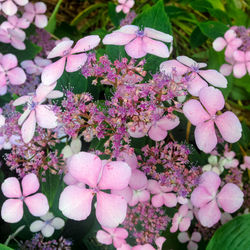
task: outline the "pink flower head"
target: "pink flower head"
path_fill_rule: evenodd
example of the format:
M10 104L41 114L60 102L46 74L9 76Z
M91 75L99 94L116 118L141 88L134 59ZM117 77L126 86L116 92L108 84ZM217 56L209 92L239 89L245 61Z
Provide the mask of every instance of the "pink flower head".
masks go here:
M233 67L233 72L235 77L237 78L241 78L248 72L249 76L250 74L250 51L242 52L244 51L237 50L233 52L233 57L235 61L235 63Z
M21 220L23 216L23 202L26 204L30 212L34 216L41 216L47 213L49 209L48 201L45 195L41 193L39 193L32 195L31 194L35 193L39 188L39 182L37 176L32 173L27 175L23 178L21 183L22 187L22 191L21 191L19 182L17 178L13 177L8 178L2 183L1 188L4 195L9 198L3 204L1 211L1 215L4 221L11 223L15 223Z
M9 83L13 85L19 85L24 83L26 79L26 76L24 70L19 67L17 67L18 63L16 56L12 54L7 54L0 57L0 88L5 88L7 91L7 84Z
M27 103L27 108L18 121L18 125L22 125L21 132L23 141L26 143L30 142L34 135L37 122L40 127L51 129L57 127L57 118L53 111L51 110L52 106L48 105L42 104L47 98L51 99L63 97L63 93L59 91L53 91L57 83L52 84L54 85L47 86L40 84L37 89L35 95L31 96L24 96L20 97L14 101L13 105L15 106L22 105Z
M168 58L170 54L168 47L162 42L167 42L172 43L173 38L171 35L158 31L154 29L145 27L142 31L138 26L132 25L125 25L118 30L111 33L105 36L103 40L103 44L120 45L125 45L125 50L129 56L135 58L139 58L144 57L147 53L155 55L159 57Z
M225 56L229 58L233 56L234 51L239 47L241 46L242 42L243 41L235 36L237 36L235 31L231 29L230 29L224 34L224 38L220 37L216 38L213 43L213 47L215 51L220 51L224 49L226 46L225 55Z
M47 65L51 64L51 60L40 58L42 57L37 56L34 58L34 62L31 60L26 60L22 62L21 63L22 68L24 68L28 74L41 75L41 74L43 70Z
M118 0L119 5L117 6L116 7L116 12L119 13L121 11L123 11L124 15L125 14L129 13L130 9L134 6L135 1L133 0Z
M187 231L190 226L191 222L191 220L188 213L189 211L188 205L185 204L180 207L177 213L176 212L172 220L172 227L170 228L170 232L174 233L175 232L179 229L181 232L186 231Z
M190 250L196 250L198 249L198 245L197 242L200 242L201 238L201 234L198 232L193 232L191 236L191 239L189 236L187 232L182 232L178 234L178 240L182 243L184 243L188 242L187 249Z
M34 24L39 28L43 28L47 26L48 23L47 16L43 14L45 13L47 8L45 3L41 2L38 2L34 4L33 3L29 3L24 7L25 13L24 11L23 17L29 21L29 22L33 22L34 18L35 20Z
M97 233L96 237L98 242L99 242L106 245L111 245L113 242L114 247L117 248L121 247L123 244L127 244L126 243L125 239L128 237L128 233L126 229L122 228L109 228L103 227L104 230L99 230Z
M202 173L201 180L199 186L195 188L191 195L191 202L195 207L200 208L198 212L198 217L201 224L206 227L211 227L219 221L221 217L221 213L219 207L221 207L224 211L229 213L233 213L240 208L243 203L243 193L238 186L232 183L226 183L218 194L218 189L221 183L221 179L217 174L212 171Z
M47 66L43 71L41 78L44 85L49 85L56 81L60 78L63 73L66 62L66 72L74 72L80 69L86 62L88 57L86 53L78 53L83 52L90 50L94 48L99 44L100 40L99 36L95 35L90 35L79 40L73 48L71 48L74 42L72 40L60 42L56 47L52 49L47 58L51 59L57 57L63 57L55 62Z
M190 94L194 96L198 96L201 89L208 86L207 82L213 85L214 86L222 88L226 88L227 86L227 80L222 74L215 70L210 69L206 70L199 70L207 66L205 63L198 63L192 59L185 56L181 56L177 57L178 61L174 60L170 60L162 63L160 66L160 71L167 75L171 74L173 69L175 69L176 74L181 76L185 74L187 79L187 85L188 85L187 89Z
M250 170L250 156L244 156L244 164L241 164L240 166L243 170L248 169Z
M216 124L224 140L228 142L233 143L239 140L241 136L242 128L240 123L237 117L233 112L227 111L220 115L216 115L216 112L223 109L225 102L221 91L210 86L211 87L205 87L200 90L199 94L200 102L193 99L188 101L184 104L183 109L184 114L193 125L196 126L195 131L195 140L198 148L206 153L210 153L215 147L217 143L217 139L215 131L214 123ZM206 110L202 107L204 106Z
M10 16L15 15L18 9L16 5L16 4L22 6L26 5L28 2L28 0L0 0L0 10L2 10L6 15Z
M126 216L127 206L127 202L123 197L101 191L101 190L114 189L123 189L127 187L131 174L131 168L124 162L117 161L115 162L110 162L102 166L102 162L99 157L93 154L84 152L81 152L72 156L67 163L68 171L77 181L82 182L89 186L89 188L78 187L75 185L70 185L65 188L61 194L59 201L59 208L66 217L76 220L84 220L90 215L92 200L95 195L97 196L96 209L96 215L97 219L102 226L110 228L116 227L121 223L122 223Z
M153 195L151 202L154 207L160 207L164 205L168 207L175 207L177 203L177 199L175 194L170 192L174 189L172 187L162 186L157 181L153 180L149 180L148 183L148 189Z

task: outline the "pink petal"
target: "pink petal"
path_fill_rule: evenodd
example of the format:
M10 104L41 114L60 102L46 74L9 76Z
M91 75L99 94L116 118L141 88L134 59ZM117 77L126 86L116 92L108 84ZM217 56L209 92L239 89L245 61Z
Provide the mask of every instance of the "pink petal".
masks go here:
M224 140L228 141L226 142L234 143L238 141L241 138L242 128L241 124L237 116L233 113L229 111L226 111L226 112L216 117L215 122Z
M220 73L221 73L225 76L229 76L231 73L233 68L232 65L228 64L224 64L222 65L221 65L220 69Z
M137 245L132 248L132 250L155 250L155 249L152 245L148 244L144 244L146 245Z
M191 219L189 217L185 217L184 219L183 217L179 225L179 230L182 232L187 231L190 226L191 222Z
M25 18L21 17L23 18L19 18L18 23L18 27L24 29L28 28L30 26L30 22Z
M229 42L236 38L236 34L234 30L230 29L228 30L226 31L228 32L225 32L224 36L227 42Z
M210 114L210 115L214 115L217 111L223 109L224 105L225 105L225 101L221 91L211 86L210 87L206 87L202 89L199 93L199 97L201 102Z
M18 222L22 219L23 215L23 203L21 200L17 199L7 199L3 204L1 210L1 216L4 221L8 223L14 223Z
M197 62L190 58L186 56L178 56L177 59L178 61L185 65L189 67L196 66L197 66Z
M177 203L177 199L175 194L171 193L164 193L163 196L165 206L170 207L175 207Z
M178 75L182 76L184 74L188 72L188 68L182 64L180 63L176 60L169 60L160 64L160 71L166 75L172 75L174 70L177 74Z
M236 211L242 206L244 199L243 200L244 195L243 193L238 186L232 183L227 183L221 190L217 196L217 199L219 206L223 208L225 212L232 213L233 213Z
M194 96L199 96L199 93L201 89L208 86L208 85L199 75L195 73L193 78L193 76L190 77L190 81L189 79L187 83L188 84L188 88L187 89L190 94Z
M124 8L123 7L122 5L118 5L117 7L116 5L116 11L117 13L122 12L120 11Z
M107 245L111 245L112 243L112 236L104 231L103 230L99 230L96 235L96 237L97 241L103 244Z
M16 68L9 70L7 73L9 80L12 85L18 85L23 84L26 80L26 75L24 71L20 67L16 67Z
M74 72L79 70L86 62L88 57L86 53L82 53L82 54L73 55L69 55L67 58L66 69L67 72Z
M155 241L156 244L158 248L158 250L161 250L165 241L166 241L166 238L162 236L160 237L158 237Z
M6 15L11 16L15 14L16 14L17 10L17 6L11 1L13 0L8 0L4 2L1 7L3 11Z
M28 2L28 0L14 0L14 2L21 6L25 6Z
M121 196L129 203L131 201L133 194L133 192L131 188L129 187L127 187L121 190L111 190L111 193L117 195Z
M133 152L122 151L119 155L117 159L117 160L121 160L126 162L131 168L132 169L136 169L138 165L138 162L136 156Z
M198 244L192 241L188 241L190 242L187 244L187 249L190 250L198 250Z
M15 68L17 66L18 62L16 56L12 54L5 54L7 55L3 55L0 60L3 68L7 71L10 69Z
M25 5L24 8L26 12L35 13L35 11L34 7L35 7L33 3L29 3Z
M17 178L13 177L8 177L10 178L5 179L1 186L2 191L4 195L5 196L9 198L18 198L22 196L22 195L19 182Z
M190 100L185 103L184 102L183 111L184 114L191 123L196 126L197 125L204 122L205 121L209 119L210 119L210 117L206 111L203 108L199 101L193 99L191 100Z
M37 177L34 173L30 173L30 174L25 175L23 179L22 180L22 184L23 196L27 196L36 192L37 192L40 186L39 181Z
M233 56L234 60L236 60L238 62L245 62L245 54L246 56L245 52L239 50L235 50L237 51L234 51Z
M151 201L153 206L159 208L157 207L162 207L164 203L164 198L162 193L158 194L157 194L152 197Z
M36 120L38 124L40 127L45 128L51 129L56 127L57 125L57 118L55 114L52 110L52 106L48 105L37 105L35 109L36 115Z
M89 189L85 189L78 187L74 185L69 185L71 186L66 187L61 194L59 200L59 208L65 216L71 219L79 221L85 219L90 215L93 196L93 190Z
M36 12L37 13L45 13L47 9L46 4L42 2L38 2L34 4L34 8Z
M199 72L198 74L203 77L206 81L214 86L222 88L226 88L227 86L227 80L222 74L215 70L210 69L208 70L199 70Z
M62 75L64 71L65 61L66 61L66 57L63 57L57 61L45 67L42 73L41 78L43 84L48 85L52 84L53 83L59 79Z
M30 100L30 96L23 96L18 98L13 102L14 107L15 106L23 105L24 104Z
M56 83L52 84L48 86L43 84L39 84L39 85L36 90L36 94L34 98L33 97L33 101L37 102L38 103L45 101L46 98L49 93L56 87Z
M57 57L61 57L65 55L64 54L65 52L69 52L70 49L74 42L72 40L68 40L66 41L61 41L57 46L52 49L48 55L48 59Z
M36 111L32 110L29 116L23 124L21 130L22 138L25 143L26 143L30 142L33 137L35 132L36 124L35 112Z
M147 178L145 174L143 172L136 169L132 171L132 173L131 177L129 181L129 184L132 189L138 190L146 187L147 185Z
M205 227L211 227L219 221L221 216L221 213L215 200L212 201L208 203L208 204L204 206L198 211L198 215L200 223Z
M122 239L126 239L128 236L128 231L126 229L122 228L116 228L114 231L115 238L116 237L118 237Z
M49 206L47 198L44 194L40 193L38 193L36 194L31 196L25 197L24 201L28 208L30 212L33 216L41 216L45 215L48 211L49 210Z
M149 181L148 179L148 184L147 189L153 194L157 194L161 192L160 185L157 181L150 179Z
M149 200L150 198L150 192L146 190L142 190L140 191L136 191L136 196L138 197L138 201L141 202L145 202Z
M96 187L97 183L102 167L102 163L99 157L93 154L84 152L80 152L80 153L73 155L67 163L67 166L70 174L79 181L84 183L92 187Z
M177 239L178 237L179 242L184 243L188 242L190 239L190 238L187 232L181 232L180 234L179 232Z
M147 53L144 49L144 43L141 37L137 37L137 38L127 44L125 47L126 52L130 57L135 58L140 58L146 55Z
M221 181L219 175L212 171L208 171L204 173L203 173L200 178L200 183L199 187L204 187L209 194L214 197L215 196L218 189L221 183Z
M213 199L213 196L208 192L206 188L202 186L197 186L199 187L195 188L191 195L191 201L194 206L199 208L204 206Z
M192 241L199 242L201 239L202 238L200 233L198 232L193 232L191 238Z
M206 153L210 153L215 147L217 143L217 138L215 132L214 126L214 122L210 120L210 121L198 124L196 128L195 129L195 140L198 148Z
M139 27L134 25L124 25L126 26L123 26L117 31L120 32L128 34L132 34L135 35L139 29Z
M136 38L136 34L129 34L117 31L115 31L110 34L106 35L103 40L102 39L103 44L122 45L126 45L127 44L131 41Z
M78 41L71 51L71 54L76 53L88 51L94 48L98 45L100 41L100 37L97 35L91 35L83 38Z
M151 28L146 27L145 29L144 27L144 35L151 38L158 40L160 40L164 42L171 42L173 41L173 37L170 35L159 31Z
M43 57L36 56L34 59L34 61L38 66L43 67L44 67L50 64L51 62L51 60L42 58Z
M123 222L126 216L127 208L127 203L125 199L120 196L105 193L100 191L97 194L96 217L97 219L100 224L105 227L109 227L113 228L118 226L119 224Z
M169 57L170 53L168 47L162 42L154 40L145 36L142 39L143 43L142 41L143 51L145 51L147 53L155 55L159 57L165 58ZM141 55L140 57L142 57Z
M172 119L167 118L167 116L162 117L159 121L158 119L157 124L161 129L167 130L171 130L178 126L180 122L178 116L176 116Z
M213 42L212 45L215 51L220 51L224 49L227 44L227 43L224 38L220 37L216 38Z
M37 67L32 60L26 60L22 62L21 63L21 67L25 69L28 74L32 74L36 73L37 69Z
M36 15L35 19L35 23L36 27L41 28L42 28L46 27L48 23L48 19L47 16L43 15Z
M161 129L157 124L152 126L151 127L149 131L148 130L148 135L152 140L156 141L160 141L165 139L168 133L167 134L167 130L165 130Z
M148 130L151 126L150 124L146 124L142 122L138 122L140 123L132 126L129 126L128 131L129 135L132 137L136 138L140 138L146 135Z
M246 68L246 64L244 63L236 63L235 65L234 63L233 69L233 73L236 78L242 78L247 72Z

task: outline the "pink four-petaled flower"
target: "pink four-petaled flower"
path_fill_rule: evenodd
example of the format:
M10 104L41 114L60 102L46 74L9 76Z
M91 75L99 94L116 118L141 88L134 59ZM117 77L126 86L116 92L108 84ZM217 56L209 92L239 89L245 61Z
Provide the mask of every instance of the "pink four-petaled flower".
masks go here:
M134 6L135 1L133 0L118 0L119 5L117 6L116 7L116 12L119 13L121 11L123 11L124 15L125 14L129 13L130 9Z
M0 0L0 10L2 10L6 15L10 16L15 15L18 9L16 5L16 4L22 6L26 5L28 2L28 0Z

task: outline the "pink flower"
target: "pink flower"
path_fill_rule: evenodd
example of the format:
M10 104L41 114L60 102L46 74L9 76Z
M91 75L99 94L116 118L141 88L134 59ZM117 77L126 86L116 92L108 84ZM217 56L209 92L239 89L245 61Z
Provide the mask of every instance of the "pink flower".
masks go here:
M41 58L43 57L36 56L34 59L34 63L32 60L26 60L22 62L21 63L22 68L24 68L28 74L30 74L41 75L41 74L43 70L47 65L51 64L51 60L45 59Z
M19 182L17 178L13 177L8 178L2 183L1 188L4 195L9 198L3 204L1 211L1 215L4 221L11 223L15 223L21 220L23 216L23 201L27 205L28 209L33 216L40 216L44 215L48 212L49 208L48 202L46 197L43 193L39 193L32 195L31 194L35 193L39 188L39 182L37 176L32 173L25 176L22 180L22 191L21 191Z
M163 245L166 240L166 238L162 236L160 237L158 237L155 241L155 242L157 246L157 250L162 250Z
M88 185L89 189L77 187L76 185L70 185L65 188L61 194L59 201L59 208L66 217L76 220L84 220L90 215L92 200L95 195L97 196L96 209L96 216L98 221L102 226L110 228L116 227L121 223L122 223L126 216L127 206L127 202L123 197L101 191L104 189L123 189L127 187L131 174L131 168L124 162L116 161L118 162L110 162L103 166L102 167L102 162L99 157L93 154L84 152L81 152L72 156L67 163L68 171L75 179Z
M229 76L231 73L233 69L233 64L234 66L235 61L232 56L232 58L229 58L225 57L225 61L228 63L226 63L222 65L221 65L220 69L220 73L221 73L225 76Z
M27 4L28 2L28 0L0 0L0 10L2 10L6 15L10 16L15 15L18 9L17 8L16 4L21 5L19 6L23 6Z
M162 186L157 181L153 180L149 180L148 183L148 189L153 195L151 202L154 207L160 207L164 205L168 207L175 207L177 203L177 199L175 194L170 192L174 189L172 187Z
M177 57L178 62L177 60L171 60L161 63L160 67L160 71L167 75L171 74L174 67L176 73L181 76L185 74L187 79L187 85L188 85L187 89L190 94L194 96L198 96L201 89L208 86L207 82L213 85L214 86L222 88L226 88L227 86L227 80L222 74L215 70L210 69L206 70L199 70L207 66L205 63L198 63L196 62L192 59L185 56L181 56Z
M49 85L56 81L60 78L63 73L66 62L66 71L69 72L74 72L80 69L86 62L88 57L86 53L78 53L80 52L84 52L94 48L99 44L100 40L99 36L95 35L91 35L83 38L79 40L73 48L71 48L74 42L72 40L60 42L56 47L52 49L47 58L51 59L57 57L63 57L55 62L47 66L43 71L41 78L44 85ZM67 64L66 61L67 59Z
M172 220L172 227L170 228L170 232L173 233L177 231L179 227L180 232L187 231L190 226L191 222L191 220L188 213L188 206L186 205L182 205L179 209L177 213L176 212Z
M16 56L12 54L7 54L0 57L0 88L4 88L6 91L2 91L6 93L7 90L7 84L9 83L13 85L18 85L23 84L26 80L26 76L24 70L19 67L17 67L18 63Z
M155 248L150 244L146 244L142 245L137 245L133 247L132 246L132 250L155 250Z
M35 19L35 24L38 28L42 28L46 27L48 23L47 16L43 14L45 13L47 8L46 6L47 5L42 2L38 2L34 4L32 3L28 3L24 8L25 11L23 15L24 18L31 22Z
M23 141L26 143L30 142L34 135L37 122L40 127L51 129L57 127L57 118L53 111L51 110L52 106L48 105L41 104L48 98L53 99L62 97L63 93L59 91L53 91L57 83L52 84L54 85L46 86L41 83L38 87L34 96L24 96L20 97L14 101L13 105L16 106L22 105L26 103L28 104L26 109L19 119L18 122L19 125L22 125L21 132Z
M213 43L213 47L215 51L220 51L224 49L226 46L225 55L225 56L229 58L233 56L234 51L239 47L241 46L242 42L242 40L238 38L236 38L237 35L235 31L231 29L230 29L224 34L224 38L220 37L216 38Z
M200 102L193 99L186 102L183 107L183 113L194 126L196 126L195 131L195 140L197 145L199 149L207 153L211 152L215 147L217 143L217 139L214 126L214 122L216 124L224 140L228 142L233 143L239 140L241 136L242 128L240 123L237 117L232 112L228 111L220 115L216 115L216 112L223 109L225 102L222 94L219 90L212 87L204 87L199 93ZM202 107L204 106L206 110Z
M119 13L121 11L123 11L124 14L130 13L129 12L132 7L133 7L135 2L133 1L135 0L118 0L119 5L117 6L116 7L116 12Z
M191 239L189 236L187 232L182 232L178 234L178 240L182 243L184 243L188 242L187 249L190 250L196 250L198 249L198 245L197 242L200 242L201 238L201 234L198 232L193 232L191 236Z
M235 63L233 67L233 72L235 77L238 78L242 78L247 72L248 71L249 76L250 74L250 51L244 52L239 50L235 50L233 54L233 57L235 61Z
M243 193L237 185L230 183L225 184L218 194L218 189L221 183L220 177L215 173L210 171L202 174L200 183L198 187L194 189L191 195L191 202L195 207L200 208L198 212L198 217L201 224L206 227L211 227L219 221L221 217L221 213L219 207L221 207L224 211L229 213L233 213L239 209L243 203Z
M248 169L250 170L250 156L244 156L244 164L241 164L240 166L243 170Z
M113 242L114 247L117 248L121 247L123 244L127 244L126 243L125 239L128 237L128 233L126 229L122 228L109 228L103 227L104 230L99 230L97 233L96 237L98 242L99 242L106 245L111 245Z
M3 125L4 127L5 122L5 118L2 114L2 108L0 108L0 129Z
M169 35L151 28L147 28L141 29L137 26L133 25L125 25L118 30L111 33L105 36L103 40L103 44L120 45L125 45L125 49L128 55L134 58L140 58L144 56L148 53L161 57L165 58L169 57L170 53L168 47L162 42L168 42L172 43L173 37Z

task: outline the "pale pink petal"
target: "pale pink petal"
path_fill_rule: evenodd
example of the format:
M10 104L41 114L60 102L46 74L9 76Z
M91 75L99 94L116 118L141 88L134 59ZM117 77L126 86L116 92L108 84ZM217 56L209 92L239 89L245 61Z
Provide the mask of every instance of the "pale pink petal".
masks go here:
M66 41L62 41L55 47L51 50L47 57L48 59L56 57L60 57L64 56L65 51L66 52L69 52L74 42L72 40L68 40Z
M36 120L38 124L40 127L45 128L51 129L56 127L57 125L57 118L55 114L52 110L52 106L48 105L37 105L35 109L36 115Z
M229 64L223 64L222 66L221 64L220 71L224 76L229 76L231 73L233 69L233 66Z
M125 14L129 13L130 9L129 7L125 6L123 6L123 13Z
M30 22L25 18L21 17L23 18L19 18L18 23L18 27L24 29L28 28L30 26Z
M142 39L142 49L147 53L155 55L159 57L165 58L169 57L170 53L168 47L162 42L154 40L145 36ZM139 38L135 39L136 40ZM142 57L141 55L140 57ZM138 58L137 56L136 58Z
M225 38L227 42L229 42L236 38L236 34L234 30L230 29L226 31L224 35Z
M35 13L34 4L33 3L29 3L25 5L24 8L26 12Z
M97 194L96 217L97 219L100 224L105 227L109 227L113 228L118 226L119 224L123 222L126 216L127 208L127 203L125 199L120 196L105 193L100 191Z
M188 242L190 239L190 238L187 232L181 232L180 234L179 232L177 239L178 237L179 242L184 243Z
M59 200L59 208L65 216L71 219L79 221L84 220L90 215L93 196L93 191L90 189L85 189L78 187L74 185L69 185L71 186L66 187L61 194Z
M178 56L177 59L178 61L185 65L189 67L196 66L197 66L197 62L190 58L186 56Z
M36 56L34 59L34 61L38 66L43 67L44 67L50 64L51 62L51 60L42 58L43 57Z
M116 5L116 11L117 13L122 12L120 11L124 8L123 7L122 5L118 5L117 7Z
M172 225L170 229L170 232L173 233L177 231L178 229L179 223L178 225L179 215L178 213L175 213L173 218L172 221Z
M15 67L17 68L12 69L7 72L7 75L11 84L14 85L18 85L23 84L26 80L26 75L24 71L19 67Z
M149 200L150 198L150 192L146 190L143 190L139 191L134 191L138 194L136 194L138 198L138 201L143 202L145 202Z
M148 130L148 135L152 140L156 141L160 141L165 139L168 133L167 134L167 130L165 130L161 129L157 124L152 126L151 127L149 131Z
M153 194L157 194L161 192L160 185L157 181L150 179L149 181L148 179L148 184L147 189Z
M28 0L14 0L14 2L21 6L25 6L28 2Z
M75 53L84 52L90 50L94 48L98 45L100 41L100 37L97 35L91 35L83 38L78 41L71 51L71 54Z
M43 102L46 98L49 93L56 87L56 83L55 83L53 84L52 84L48 86L43 84L39 84L36 90L36 94L34 98L33 97L33 101L34 101L38 103Z
M177 203L177 199L175 194L173 193L164 193L163 196L165 206L170 207L175 207Z
M193 232L191 238L192 241L199 242L200 241L202 237L200 233L198 232Z
M158 250L161 250L165 241L166 241L166 238L162 236L158 237L155 241L155 242L158 248Z
M155 249L152 245L148 244L144 244L146 245L139 245L132 247L132 250L155 250Z
M22 180L22 184L23 196L27 196L34 193L38 190L40 185L39 182L38 178L37 177L34 173L30 173L30 174L25 175L23 179Z
M33 20L35 16L35 14L30 12L24 12L22 18L26 19L27 21L31 23ZM30 4L26 5L25 7L29 5ZM34 5L32 4L31 4L32 6Z
M25 71L29 74L33 74L37 72L37 67L32 60L26 60L22 62L21 63L21 67L25 69Z
M187 245L187 249L190 250L197 250L198 248L198 244L192 241L190 241Z
M4 221L8 223L15 223L21 220L23 216L23 203L21 200L17 199L7 199L3 204L1 210L1 216Z
M113 194L122 196L128 203L131 201L133 194L133 192L131 188L129 187L124 188L126 189L118 190L111 190L112 195Z
M107 245L111 245L112 243L112 236L104 231L102 230L98 230L97 235L96 233L96 237L97 241L103 244Z
M47 16L43 15L36 15L35 19L35 23L36 27L41 28L42 28L46 27L48 23L48 19Z
M67 58L66 69L67 72L74 72L79 70L84 65L87 60L88 56L86 53L82 53L82 54L73 55L69 55Z
M239 50L235 50L237 51L234 51L233 56L234 60L236 60L238 62L245 62L245 56L246 56L245 52Z
M10 69L15 68L17 66L18 62L16 56L12 54L5 54L7 55L3 55L0 60L2 65L1 65L7 72Z
M236 211L242 206L244 199L243 200L244 195L243 193L238 186L232 183L227 183L221 190L217 196L217 200L220 207L224 209L224 211L225 211L229 213L233 213Z
M133 58L140 58L146 55L147 53L144 49L144 43L141 37L137 37L137 38L130 42L125 46L125 49L128 55Z
M221 213L216 202L216 200L213 200L206 205L201 208L200 209L198 212L198 217L201 224L202 225L205 227L211 227L219 221L221 216Z
M33 216L41 216L45 215L48 211L49 210L49 206L47 198L44 194L40 193L37 193L37 194L30 196L24 198L24 201L28 208L30 212Z
M187 231L190 226L191 222L191 219L189 217L185 217L184 219L183 217L179 225L179 230L182 232Z
M1 72L0 75L0 87L3 87L7 85L6 76L4 72Z
M227 43L224 38L220 37L219 37L215 39L212 44L214 50L216 51L220 51L224 49L227 44Z
M18 198L22 196L22 195L19 182L17 178L13 177L8 177L10 178L5 179L1 186L2 193L7 197L10 198Z
M121 160L126 162L131 168L132 169L136 169L138 165L138 162L136 156L133 152L122 151L119 155L117 159L117 160Z
M36 13L45 13L47 9L46 4L42 2L38 2L34 4L34 6Z
M147 185L147 178L145 174L143 172L136 169L132 171L132 173L131 177L129 181L129 184L132 189L138 190L146 187Z
M134 25L127 25L123 26L117 31L120 32L128 34L133 34L135 35L139 29L139 27Z
M58 217L55 217L51 222L51 224L49 224L55 228L55 229L59 230L64 227L65 223L64 220Z
M16 99L13 103L14 107L15 106L23 105L24 104L30 100L30 96L26 96L28 95L24 96L23 96Z
M189 79L187 83L188 85L187 89L190 94L194 96L199 96L199 93L201 89L208 86L208 84L197 74L194 75L196 76L191 76L190 81Z
M135 125L129 126L128 131L128 132L131 137L138 138L145 136L147 133L147 132L151 126L151 124L146 124L142 122L138 122L140 123Z
M178 116L176 116L172 119L166 117L168 116L165 116L163 117L159 120L157 122L157 126L158 126L162 129L167 130L171 130L178 126L180 122Z
M235 49L234 47L230 46L230 43L226 48L225 53L225 57L228 58L233 58L233 56Z
M84 183L92 187L96 187L97 183L100 173L102 167L102 163L99 157L93 154L85 152L80 152L80 153L73 155L67 163L67 166L70 174L79 181Z
M178 75L182 75L188 72L188 67L185 66L176 60L169 60L160 64L160 71L166 75L172 75L174 70Z
M26 143L30 142L34 135L36 126L36 121L35 112L36 111L32 110L29 116L23 124L21 130L22 138L25 143Z
M246 64L244 63L236 63L235 65L234 63L233 69L233 73L236 78L242 78L247 72L246 68Z
M116 249L119 250L131 250L132 249L130 245L126 244L124 244L120 247Z
M215 122L224 140L228 141L226 142L234 143L238 141L241 138L242 128L241 124L237 116L233 113L229 111L226 111L226 112L216 117Z
M115 31L110 34L106 35L103 40L102 39L103 44L120 45L125 45L129 43L131 41L136 38L136 34L129 34L117 31Z
M199 101L193 99L184 103L183 110L183 112L184 114L191 123L196 126L197 125L209 119L210 119L210 117L207 112L206 112L202 106Z
M151 38L158 40L160 40L164 42L171 42L173 41L173 37L170 35L154 29L146 27L145 29L144 27L144 35Z
M63 97L63 92L57 90L55 90L51 92L47 95L48 100L49 99L55 99Z
M203 77L206 81L214 86L222 88L226 88L227 86L227 80L222 74L215 70L210 69L208 70L199 70L199 72L198 74Z
M17 10L17 6L11 1L13 0L8 0L4 2L1 7L3 11L6 15L11 16L15 14L16 14Z
M164 203L164 198L162 193L158 194L157 194L152 197L151 201L153 206L156 207L162 207Z
M0 86L0 96L3 95L5 95L7 92L7 85L3 85L5 86Z
M63 57L57 61L45 67L42 73L41 78L43 84L48 85L52 84L53 83L59 79L62 75L64 71L65 61L66 61L66 57Z
M194 206L199 208L204 206L205 205L213 199L213 196L209 193L205 187L199 186L196 188L195 188L191 195L191 201Z
M114 231L115 238L116 237L118 237L122 239L126 239L128 236L128 231L126 229L122 228L116 228Z
M221 91L211 86L210 86L202 89L201 90L199 93L199 97L201 102L209 113L211 114L209 115L214 115L217 111L223 109L225 102L223 95Z

